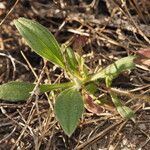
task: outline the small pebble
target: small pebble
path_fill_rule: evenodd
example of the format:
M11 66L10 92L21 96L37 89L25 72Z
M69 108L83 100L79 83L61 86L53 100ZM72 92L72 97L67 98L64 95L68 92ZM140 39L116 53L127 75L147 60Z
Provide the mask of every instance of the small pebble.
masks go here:
M139 124L138 127L142 130L146 130L147 129L145 124Z
M127 145L128 142L127 139L123 139L122 142L123 145Z

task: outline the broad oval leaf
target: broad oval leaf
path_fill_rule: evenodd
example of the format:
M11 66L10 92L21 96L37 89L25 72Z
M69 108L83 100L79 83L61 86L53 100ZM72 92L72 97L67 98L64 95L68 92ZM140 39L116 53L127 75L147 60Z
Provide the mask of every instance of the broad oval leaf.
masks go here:
M64 68L64 62L63 55L62 55L60 47L58 43L54 37L45 27L38 23L34 21L28 19L22 18L20 18L14 21L15 25L20 33L24 38L28 44L36 53L50 61L55 64L63 68Z
M125 57L118 60L112 64L108 66L104 69L103 69L95 74L91 77L90 81L93 81L99 79L103 79L109 76L111 76L112 79L119 75L121 73L130 69L133 69L135 66L134 59L137 57L135 56L127 56L129 57Z
M63 129L65 133L70 137L76 128L78 123L78 121L82 114L84 110L84 106L82 97L79 91L78 91L74 88L70 88L68 89L67 89L61 93L60 94L56 99L55 107L55 111L56 117Z
M22 82L11 82L1 85L0 86L0 99L10 101L15 102L27 99L30 95L35 85L30 83Z
M24 101L28 99L35 86L35 84L24 82L20 82L14 81L12 82L11 82L0 85L0 99L7 101L15 102L20 101ZM52 91L51 90L63 89L68 88L73 86L75 84L72 82L69 82L65 83L49 84L45 84L39 85L39 87L40 93Z

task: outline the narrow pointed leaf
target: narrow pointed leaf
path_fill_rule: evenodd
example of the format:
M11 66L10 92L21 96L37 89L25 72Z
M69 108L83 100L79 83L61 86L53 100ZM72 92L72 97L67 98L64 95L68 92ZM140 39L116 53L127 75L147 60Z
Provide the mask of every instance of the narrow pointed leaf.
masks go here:
M83 78L87 78L88 74L89 74L88 69L88 68L85 63L85 59L81 56L76 53L76 60L77 60L80 73L80 74L82 77Z
M40 92L44 93L42 92L48 92L53 90L62 89L62 90L68 88L73 87L75 83L71 82L65 82L67 83L63 83L49 84L43 84L39 86L40 90Z
M20 33L24 38L28 44L32 49L33 50L38 54L43 57L55 64L63 68L64 68L64 62L63 55L62 55L60 47L58 43L54 37L45 27L34 21L32 21L28 19L22 18L20 18L14 21L15 25Z
M76 129L79 119L81 116L83 112L84 108L83 100L81 95L80 92L73 88L69 88L71 89L67 89L60 94L56 99L55 107L55 111L56 117L63 129L65 133L69 136L71 136L75 129Z
M113 102L115 105L118 112L123 118L130 119L134 116L134 112L128 107L127 106L123 106L120 100L115 93L111 92L110 94Z
M75 73L78 72L78 63L76 59L75 55L72 49L70 48L66 48L65 54L66 60L67 65L70 71L74 73L75 71Z
M123 106L119 107L118 105L117 110L118 112L123 118L130 119L134 117L134 113L130 108L126 106Z
M11 82L4 84L0 85L0 99L7 101L15 102L20 101L24 101L28 99L35 86L35 84L24 82ZM63 89L71 87L75 84L71 82L67 82L67 83L50 84L47 84L39 85L40 93L52 91L51 90Z
M111 76L107 76L105 79L106 87L111 87L112 82L113 78L113 76L109 75Z
M118 60L104 69L103 69L95 74L91 77L90 81L93 81L99 79L103 79L107 77L107 76L111 76L111 78L115 78L116 77L121 73L130 69L133 69L135 66L134 59L137 57L133 56L127 56L129 57L125 57Z

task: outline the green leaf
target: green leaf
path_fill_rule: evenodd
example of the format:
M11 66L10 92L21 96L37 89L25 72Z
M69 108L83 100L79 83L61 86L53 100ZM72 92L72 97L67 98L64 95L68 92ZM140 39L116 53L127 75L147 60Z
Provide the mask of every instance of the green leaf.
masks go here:
M129 57L125 57L118 60L112 64L108 66L104 69L103 69L95 74L91 76L89 80L92 81L99 79L103 79L107 77L107 76L111 76L112 79L115 78L121 73L130 69L133 69L135 67L135 63L132 61L137 57L133 56L127 56Z
M106 87L111 87L112 82L113 78L111 75L109 77L108 75L105 79Z
M34 21L28 19L22 18L20 18L14 21L15 25L20 33L24 38L28 44L36 53L50 61L55 64L63 68L65 68L63 56L59 45L55 38L54 37L45 27Z
M76 53L76 58L78 63L80 74L82 77L83 78L87 78L87 77L89 73L88 68L85 63L85 59L83 57Z
M75 55L72 49L70 48L66 48L65 53L66 62L68 67L70 71L74 73L75 71L75 73L78 72L78 63L76 59Z
M40 90L40 92L44 93L42 92L48 92L54 90L60 89L64 89L69 88L74 86L76 84L73 82L65 82L67 83L63 83L49 84L43 84L39 86Z
M115 93L111 92L110 93L111 97L113 102L115 105L118 112L123 118L130 119L134 116L134 112L128 107L127 106L123 106L120 100Z
M15 102L27 99L30 95L30 93L33 89L35 85L33 84L28 83L24 82L11 82L1 85L0 86L0 99L6 100L9 101Z
M91 94L95 95L98 91L98 87L97 87L96 83L91 82L89 83L85 86L86 91L87 91Z
M35 84L24 82L11 82L4 84L0 85L0 99L7 101L15 102L20 101L24 101L28 99L35 86ZM44 84L39 86L40 91L41 93L46 92L48 92L52 90L63 89L65 89L73 86L75 84L72 82L69 82L65 83L49 84Z
M82 114L84 110L84 106L82 97L79 91L78 91L74 88L70 88L68 89L67 89L61 93L60 94L56 99L55 107L55 111L56 117L63 129L65 133L70 137L76 128L78 123L78 121Z
M118 112L123 118L130 119L134 117L134 113L129 107L125 106L120 106L122 107L117 107L117 110Z

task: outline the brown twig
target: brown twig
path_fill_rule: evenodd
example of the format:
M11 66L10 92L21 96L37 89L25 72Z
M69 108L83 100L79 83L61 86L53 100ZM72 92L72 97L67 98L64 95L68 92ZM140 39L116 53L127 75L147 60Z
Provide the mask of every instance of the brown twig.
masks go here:
M89 139L89 140L75 148L75 150L80 150L88 146L89 145L90 145L97 141L104 136L111 130L116 127L120 124L123 123L123 120L120 121L115 123L110 126L95 136Z
M14 9L17 4L18 4L19 0L16 0L15 4L13 6L9 11L2 21L0 22L0 26L1 26L10 14Z

